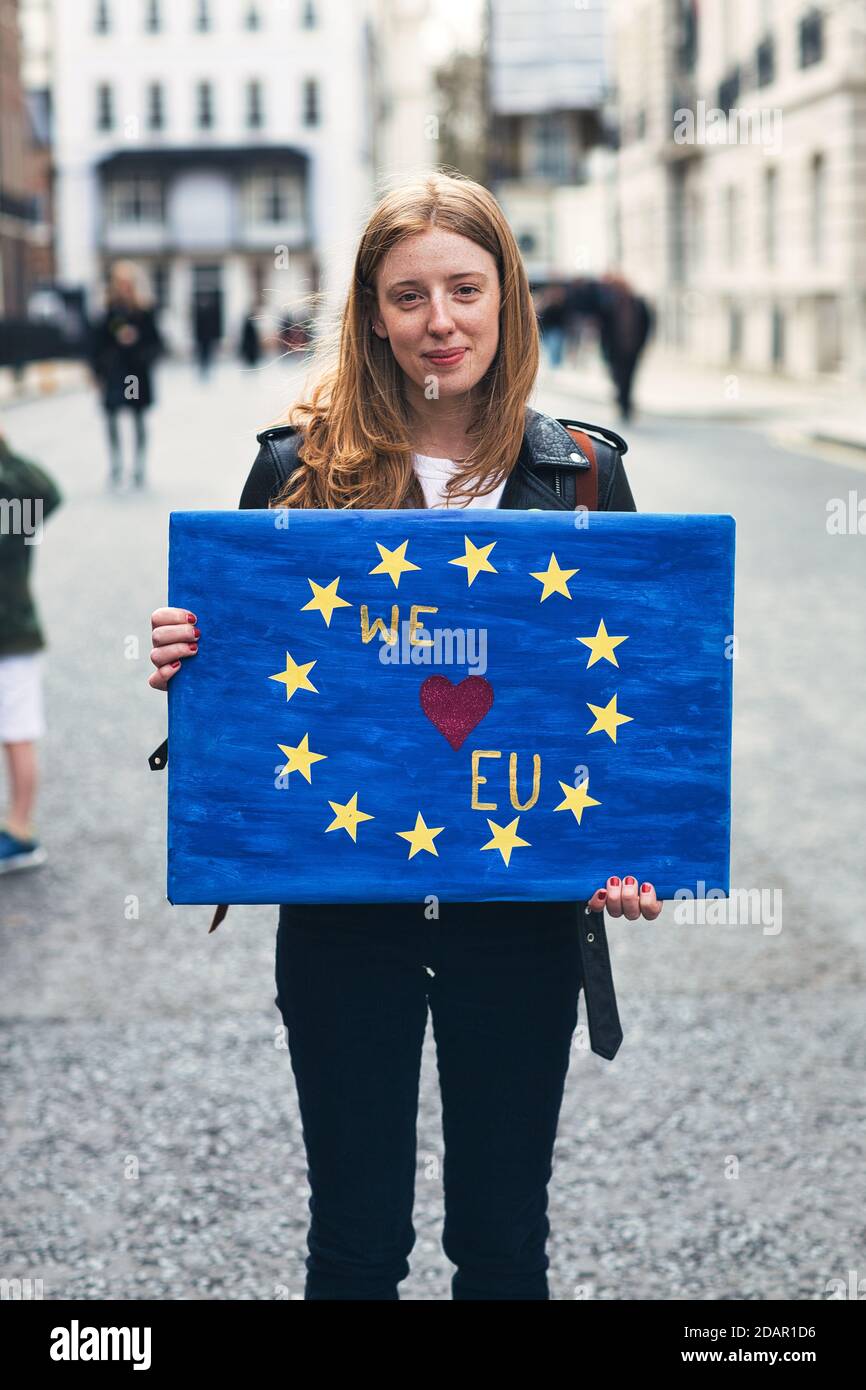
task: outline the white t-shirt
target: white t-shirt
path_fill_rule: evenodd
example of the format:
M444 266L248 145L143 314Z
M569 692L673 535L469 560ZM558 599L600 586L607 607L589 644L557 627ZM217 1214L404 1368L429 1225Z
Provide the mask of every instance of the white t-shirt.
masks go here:
M416 453L413 456L414 468L422 487L428 508L445 507L445 486L450 477L461 468L452 460ZM469 498L461 502L452 501L451 506L470 507L497 508L507 479L503 479L496 489L484 496Z

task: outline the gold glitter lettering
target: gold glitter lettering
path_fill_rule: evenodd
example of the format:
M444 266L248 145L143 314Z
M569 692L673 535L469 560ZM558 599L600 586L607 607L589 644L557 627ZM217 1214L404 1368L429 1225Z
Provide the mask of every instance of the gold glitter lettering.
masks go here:
M515 752L511 752L509 763L509 778L511 803L514 809L521 811L531 809L535 804L538 798L540 789L541 759L537 753L533 755L533 786L531 799L522 806L517 797L517 760L519 755Z
M362 640L366 645L376 634L381 627L383 638L392 645L398 641L399 619L399 605L392 605L391 628L390 632L385 626L383 619L376 618L371 628L369 621L369 612L367 604L361 604L360 609Z
M472 754L472 785L471 808L479 810L497 809L497 803L481 803L476 799L479 786L487 782L487 778L479 773L478 766L479 757L501 758L501 751L495 750L483 750L473 749Z
M410 644L422 646L434 646L434 639L419 639L414 635L421 625L417 615L422 611L432 613L439 612L438 607L433 607L422 605L412 605L410 612Z

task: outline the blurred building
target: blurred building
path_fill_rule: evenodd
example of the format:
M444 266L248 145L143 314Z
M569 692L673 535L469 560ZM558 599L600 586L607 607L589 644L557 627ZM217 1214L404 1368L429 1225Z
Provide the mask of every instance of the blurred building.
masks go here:
M590 181L590 153L606 144L610 95L606 41L606 15L602 0L547 0L542 9L534 0L487 0L485 17L486 88L488 111L488 182L509 219L531 279L542 280L606 267L588 264L604 254L583 231L590 221L595 235L597 218L604 224L611 215L602 188Z
M51 276L50 193L50 172L45 115L38 102L29 102L23 69L17 0L0 0L0 319L25 319L31 292L39 282Z
M785 372L797 376L839 371L866 377L866 5L862 0L837 0L821 5L781 0L616 0L613 9L619 119L619 230L612 247L626 275L657 304L661 340L707 363Z
M234 340L251 305L262 303L277 322L284 312L300 310L309 291L334 292L349 272L359 221L369 201L373 165L369 93L369 3L311 0L55 0L52 33L52 91L59 274L66 284L84 284L95 306L112 259L131 256L148 269L162 313L162 327L173 347L189 348L196 306L216 306L221 329Z
M371 96L370 131L374 162L378 176L386 181L394 181L436 163L439 157L436 100L433 80L435 56L431 28L435 23L429 0L371 0L369 25L367 31L369 84Z

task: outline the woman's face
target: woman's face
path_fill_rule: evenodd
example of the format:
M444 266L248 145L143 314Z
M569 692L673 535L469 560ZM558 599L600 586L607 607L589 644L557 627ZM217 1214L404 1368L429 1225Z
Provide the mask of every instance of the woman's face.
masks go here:
M134 281L127 271L117 270L111 276L111 292L113 297L131 302L134 297Z
M460 234L436 227L407 238L391 249L378 268L376 279L378 311L373 320L373 329L381 338L390 340L391 349L406 378L408 395L435 399L467 392L482 378L492 363L498 347L500 294L496 262L488 251ZM428 390L433 380L436 384L435 393Z

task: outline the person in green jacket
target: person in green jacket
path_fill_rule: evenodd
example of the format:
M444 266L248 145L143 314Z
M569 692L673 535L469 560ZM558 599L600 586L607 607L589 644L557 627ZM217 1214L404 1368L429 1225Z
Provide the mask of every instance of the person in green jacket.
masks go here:
M62 495L52 478L34 463L13 453L0 433L0 741L4 748L9 784L9 811L0 830L0 874L44 863L47 854L36 836L33 820L37 783L36 742L45 732L42 693L42 666L45 641L30 588L30 570L34 545L41 543L43 521L62 503Z

